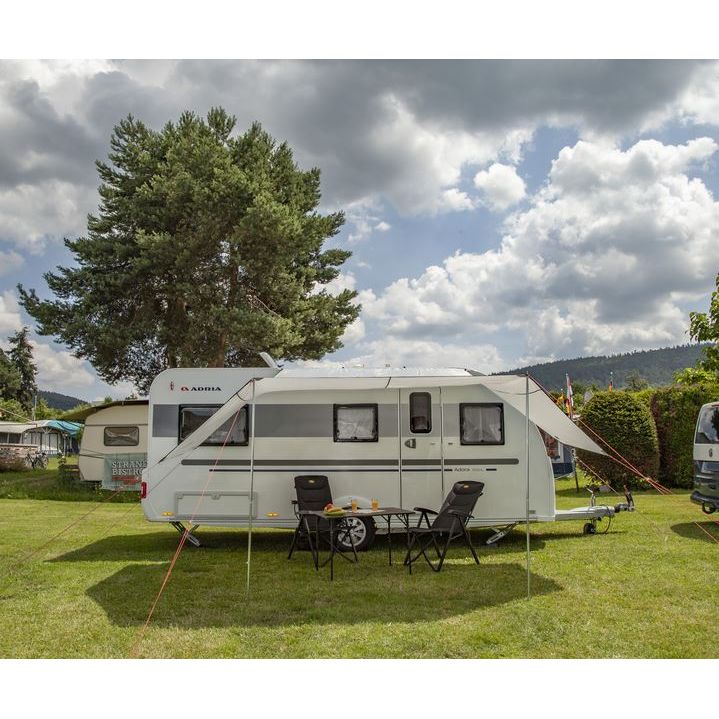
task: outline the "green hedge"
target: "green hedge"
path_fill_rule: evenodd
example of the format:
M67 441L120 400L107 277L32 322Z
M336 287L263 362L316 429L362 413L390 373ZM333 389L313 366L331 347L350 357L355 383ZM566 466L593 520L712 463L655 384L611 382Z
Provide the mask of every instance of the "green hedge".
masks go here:
M601 436L645 476L657 479L659 464L659 449L656 429L652 415L646 403L637 398L634 393L622 391L603 391L595 394L582 410L581 421ZM609 458L579 450L578 455L580 460L596 470L599 479L605 480L619 492L625 483L631 487L647 487L647 484L634 474Z
M676 385L655 390L651 402L651 408L658 434L660 449L659 481L667 486L691 488L693 484L693 448L695 427L699 411L702 405L719 399L719 383L702 382L694 385Z

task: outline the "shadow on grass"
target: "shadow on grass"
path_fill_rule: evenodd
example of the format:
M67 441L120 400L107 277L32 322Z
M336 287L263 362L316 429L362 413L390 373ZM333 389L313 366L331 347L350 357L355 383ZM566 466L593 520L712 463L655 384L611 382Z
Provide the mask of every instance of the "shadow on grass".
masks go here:
M114 561L167 562L173 556L181 536L173 530L147 533L108 536L50 560L50 562L99 562ZM210 557L218 552L223 554L245 552L247 547L247 530L222 531L212 530L203 532L201 527L196 533L203 545L198 549L187 543L182 554ZM478 554L490 556L505 554L525 553L525 530L517 528L494 545L486 545L486 540L493 534L489 529L471 530L472 541ZM253 551L275 552L284 557L289 549L292 537L292 530L263 530L253 532ZM546 540L577 539L579 532L556 532L545 536L531 535L532 552L545 548ZM387 560L388 542L386 535L378 535L373 546L369 551L360 553L360 557L381 557ZM392 538L393 560L402 559L406 545L404 534L395 534ZM451 554L461 542L452 545ZM300 556L308 553L298 550Z
M286 558L291 531L265 531L253 533L251 592L246 594L247 532L209 532L203 536L204 548L185 547L152 618L152 626L193 628L218 627L282 626L435 621L524 598L526 590L526 575L523 563L488 561L498 550L480 552L480 566L475 565L466 547L453 545L441 573L436 574L423 564L416 565L411 577L401 563L403 543L394 537L393 566L388 565L386 538L381 536L372 550L361 554L359 564L335 560L335 581L329 581L329 566L315 572L308 552L298 552L290 562ZM50 561L55 562L112 561L126 562L120 570L87 589L87 595L98 604L116 626L141 626L165 576L179 536L166 531L109 537ZM552 580L533 573L531 590L535 596L561 590L561 586Z
M701 522L691 522L679 523L671 526L671 530L675 533L684 538L702 541L712 544L719 540L719 527L713 520Z

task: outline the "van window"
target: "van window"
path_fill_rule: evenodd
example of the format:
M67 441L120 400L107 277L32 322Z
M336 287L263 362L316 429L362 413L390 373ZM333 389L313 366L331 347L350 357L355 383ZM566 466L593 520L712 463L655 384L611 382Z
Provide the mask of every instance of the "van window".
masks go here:
M409 400L410 432L414 433L427 433L431 432L432 425L431 420L431 393L421 392L410 393Z
M462 445L499 445L504 444L503 404L498 403L460 403L460 440Z
M702 444L719 443L719 405L704 407L701 412L698 421L695 443Z
M232 416L209 436L202 444L202 446L243 446L248 444L247 406L242 406L237 416ZM221 407L218 405L210 406L185 406L180 408L180 422L178 439L181 443L186 437L199 427Z
M334 442L378 442L378 404L354 404L352 405L334 405Z
M137 446L139 443L139 428L136 426L108 426L104 428L104 446Z

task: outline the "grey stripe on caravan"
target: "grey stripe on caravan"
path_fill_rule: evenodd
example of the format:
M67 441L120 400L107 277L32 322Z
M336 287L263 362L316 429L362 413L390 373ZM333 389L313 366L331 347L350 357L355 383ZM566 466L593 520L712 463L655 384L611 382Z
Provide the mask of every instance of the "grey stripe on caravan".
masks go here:
M313 466L397 466L399 461L395 459L377 460L341 459L337 460L315 460L296 459L292 460L255 460L254 464L257 466L295 466L300 465ZM187 459L181 461L182 465L203 466L250 466L250 460L224 460L202 459Z
M369 460L358 459L313 460L294 459L290 460L255 460L254 465L260 467L293 467L298 466L331 467L353 466L368 467L386 466L397 467L399 463L396 459ZM187 466L217 466L250 467L250 460L232 459L217 460L209 459L184 459L181 464ZM485 459L446 460L444 465L515 465L520 462L517 458L491 458ZM403 460L402 466L436 466L440 464L440 460Z
M491 458L489 459L463 459L449 460L445 459L445 465L514 465L519 464L519 458Z
M255 437L300 438L333 438L333 404L258 404L256 408L255 425ZM153 406L153 416L152 437L172 437L177 438L179 425L179 405L166 405L158 404ZM397 437L397 404L378 404L378 432L380 437ZM346 404L363 403L358 399L354 403L350 397Z

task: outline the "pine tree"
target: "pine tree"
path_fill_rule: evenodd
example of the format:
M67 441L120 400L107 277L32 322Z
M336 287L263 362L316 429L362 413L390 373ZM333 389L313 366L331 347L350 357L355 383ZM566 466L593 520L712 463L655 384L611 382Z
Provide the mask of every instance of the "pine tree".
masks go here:
M26 326L7 339L10 344L9 358L19 377L19 385L11 397L19 402L26 411L31 412L37 390L36 380L37 368L33 360L32 348L28 339L29 328Z
M286 142L279 144L256 123L241 135L232 135L236 120L218 107L209 112L206 120L188 112L156 132L130 116L114 128L108 163L98 162L100 205L98 215L89 217L87 237L65 241L77 264L44 275L57 300L40 300L34 291L19 287L22 305L39 322L38 333L52 335L92 363L101 377L111 383L128 379L144 392L156 374L164 368L184 366L237 366L257 364L260 350L288 360L318 358L341 347L341 335L360 312L349 289L333 297L320 287L336 277L350 253L336 248L321 250L325 241L338 233L344 221L343 213L319 214L320 170L300 171Z
M20 386L20 377L19 373L5 352L0 347L0 399L10 399L14 397Z

